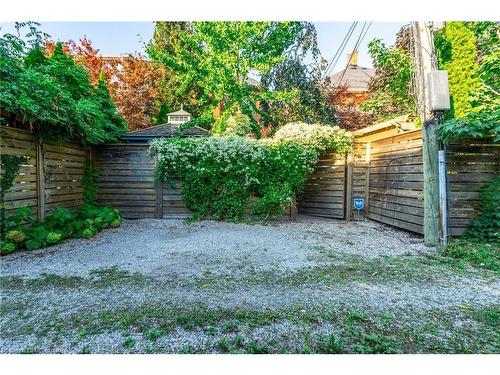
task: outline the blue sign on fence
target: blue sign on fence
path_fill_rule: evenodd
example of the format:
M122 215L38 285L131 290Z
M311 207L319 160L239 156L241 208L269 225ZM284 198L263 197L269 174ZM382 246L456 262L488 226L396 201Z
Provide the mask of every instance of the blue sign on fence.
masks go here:
M364 199L360 198L355 198L353 201L353 205L355 209L360 210L362 210L364 207Z

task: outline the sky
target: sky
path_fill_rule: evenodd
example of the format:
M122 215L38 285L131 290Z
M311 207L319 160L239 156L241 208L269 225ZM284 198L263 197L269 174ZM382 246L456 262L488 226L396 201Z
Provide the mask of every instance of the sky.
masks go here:
M53 40L62 41L71 39L77 40L84 36L91 40L94 47L99 49L103 55L118 55L122 53L144 52L144 45L152 36L155 25L151 22L42 22L40 29L49 34ZM339 47L346 34L351 22L314 22L318 35L318 44L324 58L330 60ZM376 37L382 39L388 46L394 43L397 31L407 22L373 22L359 48L359 66L371 67L372 63L367 48L368 42ZM344 69L346 62L346 53L351 52L361 29L362 23L360 21L334 71L334 72ZM0 34L15 33L14 22L2 23Z

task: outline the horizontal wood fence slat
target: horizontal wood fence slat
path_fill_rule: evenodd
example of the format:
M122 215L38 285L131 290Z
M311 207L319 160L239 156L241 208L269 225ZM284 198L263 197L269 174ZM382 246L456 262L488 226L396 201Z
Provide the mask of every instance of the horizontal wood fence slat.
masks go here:
M332 152L325 152L320 158L314 170L308 177L302 192L297 198L297 210L299 214L340 219L344 219L345 201L345 192L346 160L345 155L337 155Z
M24 156L28 159L21 167L14 181L13 185L5 197L6 215L12 215L17 208L25 206L31 209L34 218L43 218L55 207L75 208L81 205L83 196L82 180L86 161L89 153L82 145L67 143L63 144L49 143L43 144L35 138L30 131L0 125L0 155Z

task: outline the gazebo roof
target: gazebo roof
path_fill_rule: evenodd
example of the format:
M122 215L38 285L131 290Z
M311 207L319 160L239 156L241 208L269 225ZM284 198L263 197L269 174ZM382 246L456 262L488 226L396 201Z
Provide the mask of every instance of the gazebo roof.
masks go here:
M192 115L188 112L182 109L180 110L166 114L169 116L190 116Z

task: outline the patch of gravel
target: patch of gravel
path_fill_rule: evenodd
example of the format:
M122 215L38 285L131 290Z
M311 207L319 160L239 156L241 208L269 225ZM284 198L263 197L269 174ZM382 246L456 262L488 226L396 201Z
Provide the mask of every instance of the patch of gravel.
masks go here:
M336 221L304 223L284 223L273 225L238 224L207 221L191 224L178 220L164 220L143 219L139 220L125 220L120 228L103 231L91 240L81 239L71 240L49 248L28 252L19 252L1 259L1 276L37 277L45 273L66 276L84 276L93 270L113 267L150 276L167 277L172 274L181 277L201 276L209 267L211 271L224 273L228 265L235 269L249 265L259 270L280 269L294 270L316 264L312 258L316 253L315 248L328 248L339 254L361 255L367 258L429 252L433 250L424 246L420 238L407 232L396 230L371 221L345 223Z
M103 231L91 240L71 240L51 248L28 252L21 252L1 258L1 277L21 277L4 285L1 291L2 311L0 315L0 353L10 353L30 349L46 352L79 353L89 347L93 353L146 352L177 352L187 349L194 350L217 351L217 341L223 337L234 339L233 335L208 335L201 329L188 330L178 327L153 343L140 333L111 330L81 338L69 328L62 337L52 334L39 336L29 333L15 334L27 327L40 327L48 322L61 322L85 314L95 314L136 309L150 305L167 308L202 305L212 309L245 309L259 311L280 311L299 308L321 311L363 311L378 315L408 312L409 325L418 323L412 321L411 310L430 315L433 310L446 311L461 306L468 308L481 308L500 304L500 280L488 272L473 270L458 272L443 265L422 263L418 280L409 276L400 279L378 278L379 273L389 272L394 263L370 272L372 261L391 259L417 260L436 253L435 249L423 246L421 237L369 221L349 223L330 221L283 223L273 225L237 224L206 221L190 224L176 220L143 220L125 220L120 228ZM245 331L245 342L262 339L283 343L290 341L290 351L298 350L305 345L304 336L312 328L295 322L283 321ZM360 265L353 260L365 262L362 277L331 281L321 279L302 283L284 283L279 276L312 272L319 267L346 266L352 261L352 273L360 272ZM110 279L109 284L99 285L100 276L94 271L113 268L117 271L127 271L131 279ZM335 328L327 322L320 322L313 329L315 334L335 333ZM49 278L38 286L36 280L44 280L44 274L62 276L61 284ZM128 334L135 343L133 347L125 347L123 343ZM67 277L78 277L74 281L64 284Z

